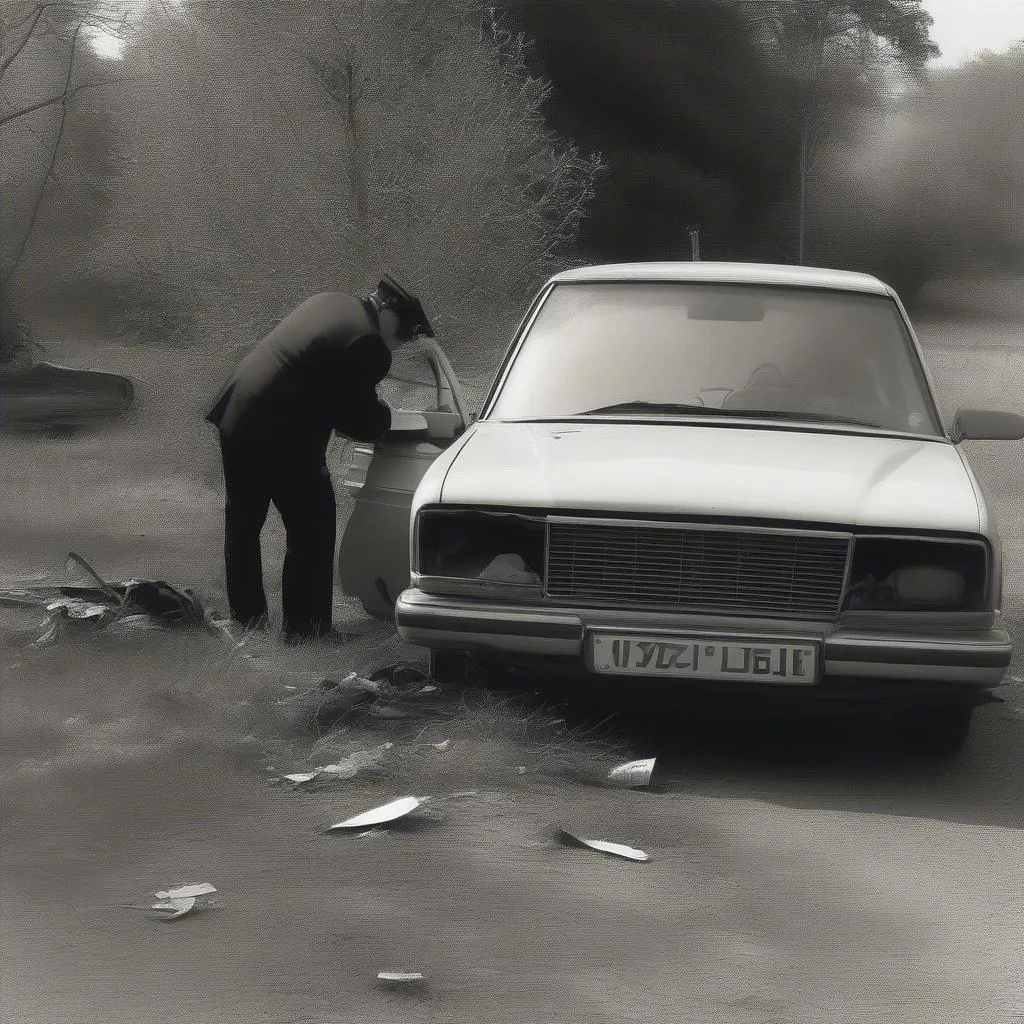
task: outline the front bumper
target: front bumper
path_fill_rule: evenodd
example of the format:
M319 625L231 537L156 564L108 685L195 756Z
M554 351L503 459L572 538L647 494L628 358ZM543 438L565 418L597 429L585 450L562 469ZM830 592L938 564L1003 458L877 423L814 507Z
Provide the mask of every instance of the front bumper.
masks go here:
M735 619L725 622L720 618L608 609L568 609L468 601L408 589L400 595L395 609L398 632L406 642L436 650L459 649L482 655L512 658L552 658L585 669L588 631L597 629L626 631L728 634L767 640L793 638L822 640L824 656L823 678L881 683L901 681L989 689L999 686L1011 662L1011 644L1008 634L1001 628L920 632L855 629L830 623ZM786 684L757 684L790 689Z

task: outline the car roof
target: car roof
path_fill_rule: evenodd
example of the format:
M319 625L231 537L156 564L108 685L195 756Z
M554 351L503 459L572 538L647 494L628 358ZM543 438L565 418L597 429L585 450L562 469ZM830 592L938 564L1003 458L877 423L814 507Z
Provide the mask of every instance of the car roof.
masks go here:
M889 288L878 279L868 274L828 269L789 265L734 262L643 262L594 265L568 270L553 276L548 283L617 282L647 282L651 281L775 285L838 290L885 295L891 294Z

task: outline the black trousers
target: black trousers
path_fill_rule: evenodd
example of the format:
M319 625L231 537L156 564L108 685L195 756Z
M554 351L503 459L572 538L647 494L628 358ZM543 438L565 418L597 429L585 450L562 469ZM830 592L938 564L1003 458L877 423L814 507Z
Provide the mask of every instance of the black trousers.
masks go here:
M282 582L283 630L292 639L320 636L332 628L334 556L336 531L336 503L330 476L322 453L292 452L290 458L254 443L243 444L221 437L225 484L225 562L228 599L232 619L245 626L260 627L269 621L264 588L260 539L271 502L278 510L285 526L287 543Z

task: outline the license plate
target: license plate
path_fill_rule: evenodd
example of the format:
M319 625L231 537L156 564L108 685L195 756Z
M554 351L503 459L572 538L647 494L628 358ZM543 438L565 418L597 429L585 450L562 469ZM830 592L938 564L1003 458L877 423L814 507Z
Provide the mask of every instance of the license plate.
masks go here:
M735 639L602 633L591 636L591 663L594 671L603 674L644 675L684 678L812 685L817 682L820 644L814 642L782 643L751 639Z

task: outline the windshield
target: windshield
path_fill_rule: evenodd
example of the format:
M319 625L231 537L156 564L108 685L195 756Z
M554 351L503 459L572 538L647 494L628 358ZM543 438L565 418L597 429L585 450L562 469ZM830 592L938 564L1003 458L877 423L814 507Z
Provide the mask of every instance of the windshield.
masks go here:
M498 419L543 419L582 416L754 416L822 423L843 423L941 437L920 365L896 303L886 296L790 287L663 282L603 282L557 284L547 297L514 358L488 417Z

